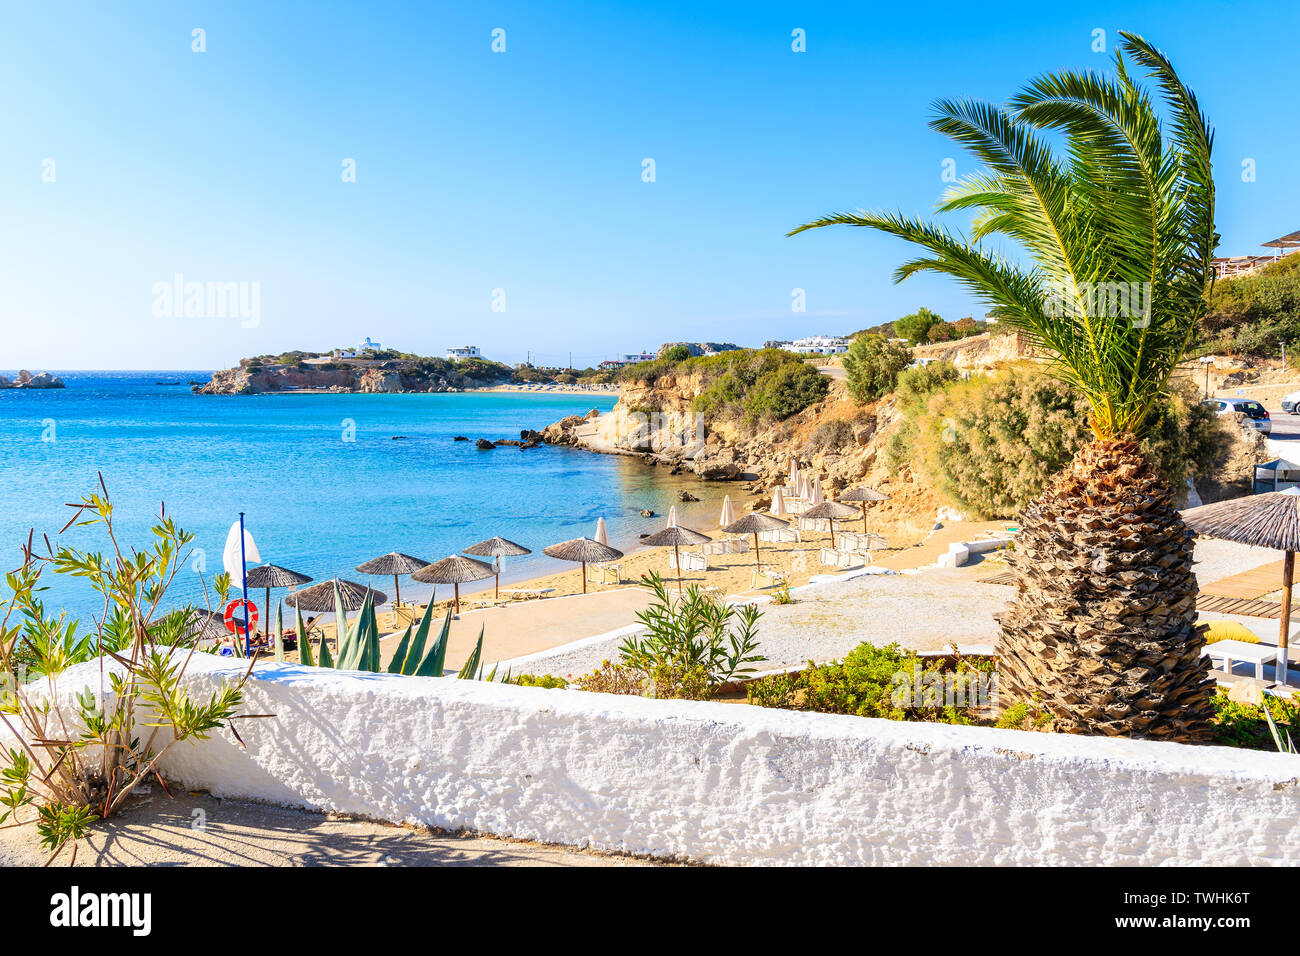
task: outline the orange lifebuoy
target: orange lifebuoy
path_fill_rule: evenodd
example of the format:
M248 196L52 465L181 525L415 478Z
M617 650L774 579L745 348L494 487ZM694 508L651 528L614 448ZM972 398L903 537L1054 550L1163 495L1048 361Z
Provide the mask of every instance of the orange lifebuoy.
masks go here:
M247 628L249 632L255 627L259 619L256 605L247 600L235 599L226 606L224 614L224 622L227 629L233 633L238 634L241 626L234 624L234 613L242 606L246 609L247 619Z

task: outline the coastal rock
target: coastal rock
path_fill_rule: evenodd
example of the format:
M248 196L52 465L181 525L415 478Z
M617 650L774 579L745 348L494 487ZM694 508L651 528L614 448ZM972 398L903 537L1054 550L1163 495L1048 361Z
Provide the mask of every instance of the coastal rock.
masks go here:
M655 512L651 509L642 509L639 514L643 517L655 517Z
M714 461L696 461L694 469L697 476L705 480L717 481L726 480L736 480L742 476L739 467L733 463L722 463Z
M509 446L522 447L524 443L522 441L514 439L501 439L493 443L497 446Z
M65 388L65 384L62 380L48 372L41 373L34 375L29 370L21 370L13 381L0 375L0 388L7 389L11 388L16 389L22 388L31 389L60 389Z
M469 441L467 436L458 435L453 437L453 442L465 442Z
M698 502L700 499L689 492L690 491L683 490L678 493L678 500L685 502Z
M481 438L476 441L476 448L479 450L494 450L496 446L491 441Z

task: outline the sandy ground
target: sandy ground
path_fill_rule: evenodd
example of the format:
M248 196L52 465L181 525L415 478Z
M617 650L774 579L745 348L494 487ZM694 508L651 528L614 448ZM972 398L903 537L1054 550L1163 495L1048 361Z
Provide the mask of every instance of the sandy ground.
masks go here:
M205 793L176 791L170 800L154 782L149 794L133 799L115 819L96 824L77 850L75 866L563 866L568 867L665 865L657 861L597 853L576 848L393 825L239 800L224 800ZM32 825L0 830L0 866L40 866L47 860ZM67 848L54 864L67 866L74 862Z
M509 585L510 589L552 589L544 599L505 601L506 588L503 584L503 602L475 610L475 605L490 603L491 592L481 592L462 599L461 613L454 619L447 664L457 669L471 652L481 627L484 633L483 659L487 664L529 654L635 623L635 612L648 604L645 591L637 586L642 576L654 570L676 587L676 572L668 567L670 548L642 548L617 561L620 581L598 584L589 580L587 597L564 597L583 594L581 567ZM875 526L869 516L867 529L884 535L892 550L875 553L873 565L898 570L933 564L952 542L979 537L985 531L1004 529L1008 522L950 522L924 539ZM830 544L830 532L804 531L802 542L758 544L761 563L785 570L793 587L806 584L810 577L840 571L820 565L820 550ZM772 587L751 588L755 557L751 535L749 552L709 556L708 570L682 572L682 586L699 585L729 595L771 593ZM383 642L389 656L399 640L390 610L379 610L379 624L391 636ZM451 603L447 587L439 587L435 610L438 625ZM860 518L836 523L839 530L861 531ZM725 537L717 528L700 528L716 540ZM321 625L332 637L333 625L328 619ZM292 651L286 658L298 659Z

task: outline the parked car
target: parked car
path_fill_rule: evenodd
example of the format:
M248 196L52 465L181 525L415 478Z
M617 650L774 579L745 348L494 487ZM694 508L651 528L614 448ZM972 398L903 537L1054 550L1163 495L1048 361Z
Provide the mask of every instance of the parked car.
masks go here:
M1216 398L1203 400L1203 404L1215 408L1220 415L1241 413L1246 416L1245 423L1265 434L1271 434L1271 420L1268 412L1259 401L1246 398Z
M1284 396L1281 401L1281 407L1284 413L1295 413L1300 405L1300 390Z

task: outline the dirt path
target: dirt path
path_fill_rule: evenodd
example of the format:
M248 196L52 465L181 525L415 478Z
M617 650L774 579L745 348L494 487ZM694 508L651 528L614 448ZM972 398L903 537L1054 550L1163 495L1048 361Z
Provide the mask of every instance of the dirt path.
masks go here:
M237 800L224 800L205 793L176 792L176 800L167 799L155 782L150 793L133 800L129 808L108 823L98 823L76 852L76 866L133 866L162 865L237 866L656 866L655 861L596 853L574 848L383 824ZM0 866L39 866L47 859L32 826L0 830ZM55 862L66 866L72 861L68 850Z

